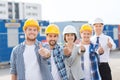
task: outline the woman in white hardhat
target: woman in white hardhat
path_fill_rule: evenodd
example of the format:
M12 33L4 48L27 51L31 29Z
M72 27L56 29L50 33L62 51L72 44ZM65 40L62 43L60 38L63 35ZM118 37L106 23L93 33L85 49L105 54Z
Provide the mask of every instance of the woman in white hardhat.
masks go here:
M74 42L76 41L77 37L77 32L74 26L70 25L68 25L64 28L63 33L65 43L64 50L64 55L66 56L65 59L65 65L67 72L67 73L69 80L83 80L84 78L83 72L82 69L80 62L80 57L83 53L79 51L81 50L79 45L78 47Z
M73 27L75 26L69 25L65 27L63 31L63 34L65 42L66 42L65 35L70 33L73 34L74 34L75 40L74 38L74 43L77 38L77 32L75 28Z

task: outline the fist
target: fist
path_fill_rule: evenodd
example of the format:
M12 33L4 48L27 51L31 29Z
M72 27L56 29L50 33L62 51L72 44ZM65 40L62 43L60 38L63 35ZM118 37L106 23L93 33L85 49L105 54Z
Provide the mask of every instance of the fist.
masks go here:
M71 55L71 51L67 45L65 43L65 45L63 49L65 57L66 56L70 56Z
M80 45L80 48L81 52L85 52L86 50L84 46L82 45Z
M39 45L40 49L38 51L41 56L45 58L49 58L51 55L49 50L45 48L43 48L41 44Z
M108 46L110 48L112 48L112 45L108 37L107 47Z
M104 52L104 50L101 46L101 44L98 49L98 52L101 56Z

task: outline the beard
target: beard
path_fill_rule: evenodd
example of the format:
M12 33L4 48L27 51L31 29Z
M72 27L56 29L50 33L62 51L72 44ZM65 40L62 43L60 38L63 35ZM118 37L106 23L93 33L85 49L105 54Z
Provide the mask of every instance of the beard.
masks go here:
M36 39L37 38L30 39L32 38L27 37L27 41L35 41Z
M50 46L55 46L57 42L54 40L50 40L49 43Z

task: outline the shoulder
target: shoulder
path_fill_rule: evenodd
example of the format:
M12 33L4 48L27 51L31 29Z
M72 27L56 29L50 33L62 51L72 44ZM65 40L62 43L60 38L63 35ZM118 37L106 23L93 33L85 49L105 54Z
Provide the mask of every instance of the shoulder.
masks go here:
M96 38L94 34L93 36L91 36L90 40L94 40L92 39Z
M56 44L56 48L60 49L64 49L62 48L64 47L58 44Z
M12 52L15 53L16 53L22 50L24 46L24 45L25 44L21 43L19 44L13 48Z
M113 37L103 34L103 38L109 39L113 39L111 38Z
M76 44L74 46L75 49L79 49L80 47L80 45Z

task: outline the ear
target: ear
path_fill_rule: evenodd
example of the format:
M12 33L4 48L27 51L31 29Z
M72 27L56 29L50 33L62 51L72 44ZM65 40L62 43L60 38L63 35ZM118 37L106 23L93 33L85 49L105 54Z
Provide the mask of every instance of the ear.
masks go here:
M23 30L24 33L26 33L26 30Z

